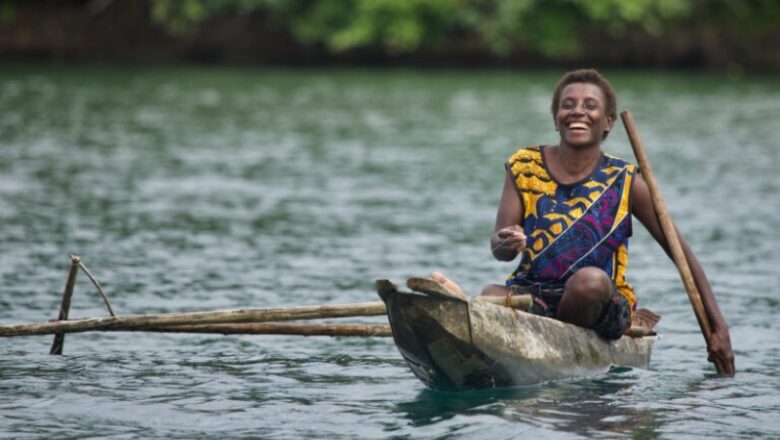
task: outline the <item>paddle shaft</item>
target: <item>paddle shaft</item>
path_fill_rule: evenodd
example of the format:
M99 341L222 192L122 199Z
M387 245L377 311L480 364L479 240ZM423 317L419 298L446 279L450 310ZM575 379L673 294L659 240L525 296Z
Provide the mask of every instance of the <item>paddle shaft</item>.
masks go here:
M642 175L648 186L654 208L661 226L674 262L679 272L706 343L709 343L712 332L711 323L683 249L682 245L662 197L637 130L630 112L622 111L621 117L633 150L639 165ZM726 372L725 367L719 359L715 358L715 365L718 372L722 374Z

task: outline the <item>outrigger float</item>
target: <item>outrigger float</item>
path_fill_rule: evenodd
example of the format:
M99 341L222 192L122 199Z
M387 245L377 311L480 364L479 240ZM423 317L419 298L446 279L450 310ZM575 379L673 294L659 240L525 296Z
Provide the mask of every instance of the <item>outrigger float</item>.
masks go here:
M526 313L532 303L529 295L502 297L471 297L459 292L453 292L432 279L411 277L406 284L411 291L403 291L388 280L379 280L376 284L381 301L361 303L136 315L117 315L100 285L77 256L73 256L58 319L46 322L0 325L0 337L55 335L50 354L62 354L65 334L92 331L113 331L187 333L317 335L337 336L380 337L392 336L401 354L415 375L431 388L449 390L464 390L523 385L558 379L588 376L602 372L612 365L646 368L649 363L652 345L659 338L642 327L634 327L618 341L607 341L592 331L551 319ZM75 319L68 319L71 298L79 268L86 274L102 296L110 316ZM305 323L289 321L384 315L388 316L390 325L358 323Z

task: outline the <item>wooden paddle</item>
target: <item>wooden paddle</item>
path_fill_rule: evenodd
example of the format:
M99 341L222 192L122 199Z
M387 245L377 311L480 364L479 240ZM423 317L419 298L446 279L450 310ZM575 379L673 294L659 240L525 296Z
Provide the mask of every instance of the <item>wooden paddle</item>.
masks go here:
M622 111L621 117L638 163L642 174L649 188L654 208L656 212L675 264L679 272L700 327L706 343L709 343L712 332L710 319L702 301L701 296L686 258L679 238L670 216L666 208L646 154L640 140L639 135L630 112ZM714 362L718 373L725 374L725 367L719 359L715 358Z

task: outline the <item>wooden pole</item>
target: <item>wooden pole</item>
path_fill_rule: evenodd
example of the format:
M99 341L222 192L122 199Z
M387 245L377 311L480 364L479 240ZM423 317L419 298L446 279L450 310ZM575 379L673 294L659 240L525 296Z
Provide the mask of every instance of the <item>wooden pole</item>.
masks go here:
M495 304L525 311L529 311L533 302L530 294L523 294L521 295L512 295L508 300L506 297L498 296L476 296L472 298L475 300Z
M701 296L686 258L678 235L665 205L637 130L630 112L625 111L620 114L643 176L649 188L653 204L675 264L679 272L701 330L707 344L712 333L710 320L702 301ZM718 373L725 374L725 368L719 360L715 358L715 365Z
M145 329L132 329L127 331L139 331L173 333L199 333L234 334L268 335L272 334L283 335L326 336L375 337L385 337L392 336L391 326L384 324L337 324L333 323L317 324L289 323L269 322L267 323L210 324L185 325L157 327ZM123 331L118 329L109 331Z
M106 306L110 316L116 316L111 305L100 284L91 272L87 268L81 261L79 266L84 272L96 288L101 296Z
M153 314L141 315L122 315L114 317L90 318L75 320L64 320L42 323L6 325L0 326L0 337L26 336L59 333L70 333L101 330L140 330L168 326L184 325L253 323L302 319L311 319L382 315L387 312L383 302L372 302L334 305L322 305L278 308L229 310L205 312Z
M386 315L386 307L382 301L373 302L332 305L321 305L275 308L227 310L206 312L172 313L137 315L125 315L97 318L88 318L73 320L59 320L42 323L0 325L0 337L10 337L94 331L156 331L160 328L187 326L199 326L221 324L232 325L244 323L255 323L310 319L335 318ZM530 303L530 297L522 295L511 298L513 308L528 310ZM501 305L506 305L506 298L481 296L473 299ZM221 327L213 327L216 333L221 333Z
M80 259L78 256L71 255L71 267L66 282L58 317L58 320L62 321L68 319L69 311L73 292L79 267ZM63 350L65 333L63 332L55 333L52 345L50 349L50 354L55 355L61 355Z

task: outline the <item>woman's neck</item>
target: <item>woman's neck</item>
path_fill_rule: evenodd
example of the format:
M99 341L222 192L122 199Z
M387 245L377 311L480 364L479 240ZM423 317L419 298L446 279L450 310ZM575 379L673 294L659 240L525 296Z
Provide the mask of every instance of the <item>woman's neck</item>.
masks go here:
M580 181L591 174L596 167L602 153L599 145L584 148L580 147L576 148L563 144L561 144L556 147L552 147L547 150L550 154L548 158L551 170L555 175L557 181L564 183L572 183Z

